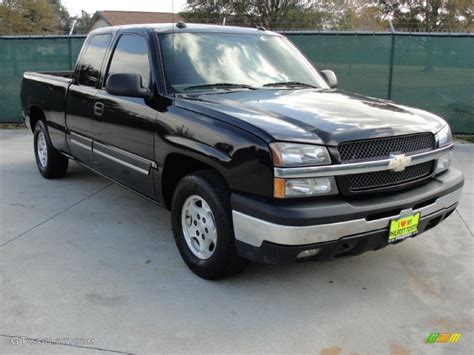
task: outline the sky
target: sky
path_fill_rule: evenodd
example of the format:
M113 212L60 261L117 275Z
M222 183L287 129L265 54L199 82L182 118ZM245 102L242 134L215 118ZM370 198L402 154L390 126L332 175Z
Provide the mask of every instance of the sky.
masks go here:
M95 14L95 11L106 10L138 11L167 12L173 12L173 1L174 3L174 12L178 12L184 9L187 0L106 0L62 0L62 4L67 8L71 15L80 15L82 9L83 10L91 14Z

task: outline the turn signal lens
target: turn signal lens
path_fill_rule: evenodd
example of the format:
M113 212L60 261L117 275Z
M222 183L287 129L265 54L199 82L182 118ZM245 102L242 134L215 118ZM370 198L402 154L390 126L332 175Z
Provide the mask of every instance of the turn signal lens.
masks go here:
M285 180L283 179L278 178L274 178L274 197L279 198L284 198L285 196Z

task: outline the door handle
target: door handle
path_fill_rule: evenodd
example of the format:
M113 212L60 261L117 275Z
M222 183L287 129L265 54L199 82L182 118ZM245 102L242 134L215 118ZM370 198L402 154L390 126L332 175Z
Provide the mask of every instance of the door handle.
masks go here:
M96 102L94 105L94 114L97 116L102 116L104 111L104 104L100 102Z

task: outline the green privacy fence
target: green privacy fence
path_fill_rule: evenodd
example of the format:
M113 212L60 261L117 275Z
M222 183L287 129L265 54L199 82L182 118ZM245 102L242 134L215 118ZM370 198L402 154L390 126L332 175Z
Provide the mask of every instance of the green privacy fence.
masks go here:
M388 98L403 104L428 110L447 119L455 132L474 134L474 34L434 34L339 32L286 32L285 35L292 41L321 69L333 69L339 78L339 88L366 95L382 98ZM71 37L18 37L0 38L0 122L19 122L21 112L19 96L21 76L24 71L29 70L37 71L68 70L73 67L81 46L84 40L83 36Z
M0 122L17 122L21 121L20 87L21 83L22 73L26 71L67 71L73 68L85 37L84 36L42 37L0 37Z
M336 72L339 82L339 88L370 96L390 99L402 104L430 111L448 120L455 132L474 134L474 34L450 34L438 33L430 34L408 33L379 33L287 32L286 35L321 69L331 69Z

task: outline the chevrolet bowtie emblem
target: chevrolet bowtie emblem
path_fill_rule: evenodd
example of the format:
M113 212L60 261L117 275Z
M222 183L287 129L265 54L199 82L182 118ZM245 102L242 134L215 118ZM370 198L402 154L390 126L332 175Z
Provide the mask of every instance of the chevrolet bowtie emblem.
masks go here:
M395 172L400 172L405 170L405 168L409 166L411 162L411 157L408 156L408 157L403 154L391 154L390 157L391 159L388 166L389 169Z

